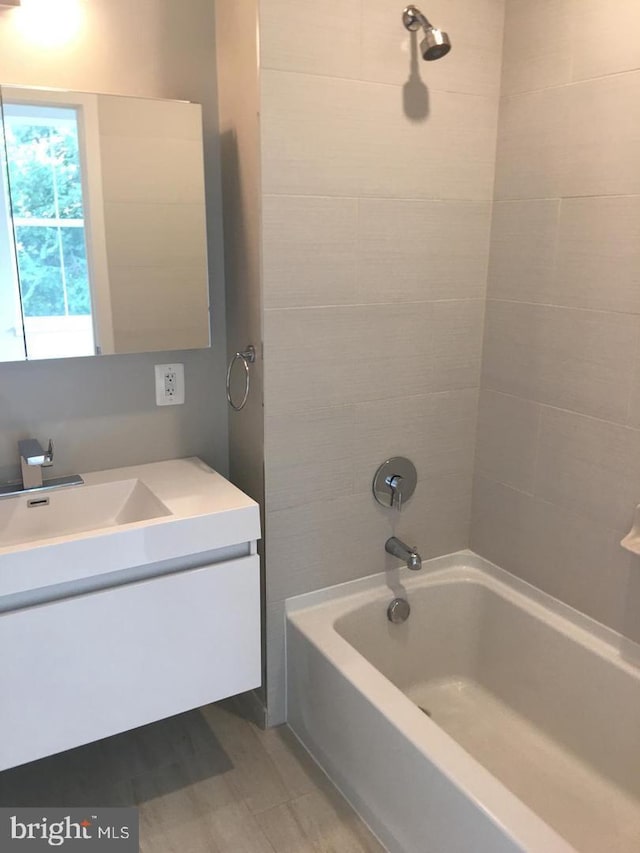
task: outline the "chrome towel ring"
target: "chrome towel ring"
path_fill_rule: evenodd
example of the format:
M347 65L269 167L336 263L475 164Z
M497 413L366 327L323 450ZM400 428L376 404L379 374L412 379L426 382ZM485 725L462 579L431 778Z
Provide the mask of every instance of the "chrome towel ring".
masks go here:
M226 377L226 392L228 403L234 411L241 411L244 407L248 399L250 388L250 365L255 363L256 359L256 353L254 345L248 345L245 351L239 351L234 354L229 364ZM234 403L231 392L231 379L233 367L238 360L243 362L245 373L245 386L242 399L239 404Z

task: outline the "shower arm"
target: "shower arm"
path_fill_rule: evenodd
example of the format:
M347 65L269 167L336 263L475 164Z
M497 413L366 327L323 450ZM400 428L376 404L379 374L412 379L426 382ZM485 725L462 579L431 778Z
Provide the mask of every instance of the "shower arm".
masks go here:
M403 22L406 29L413 32L418 31L421 26L424 30L428 30L432 26L426 16L416 7L412 5L406 7L403 13Z

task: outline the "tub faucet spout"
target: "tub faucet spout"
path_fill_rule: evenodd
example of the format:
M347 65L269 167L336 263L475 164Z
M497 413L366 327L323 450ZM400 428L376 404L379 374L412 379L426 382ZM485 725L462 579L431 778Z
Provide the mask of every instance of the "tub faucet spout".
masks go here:
M390 537L385 544L385 550L390 554L404 561L409 569L416 571L422 569L422 560L420 555L415 548L411 548L396 537Z

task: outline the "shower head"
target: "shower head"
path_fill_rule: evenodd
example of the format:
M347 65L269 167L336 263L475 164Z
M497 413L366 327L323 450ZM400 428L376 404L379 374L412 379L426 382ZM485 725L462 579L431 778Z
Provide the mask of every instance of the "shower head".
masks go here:
M446 55L450 51L451 46L448 34L434 27L429 27L426 32L426 36L422 41L420 45L421 53L424 60L431 61L439 59Z
M423 59L427 61L434 61L446 55L451 50L451 43L448 34L431 25L427 18L417 7L410 5L403 11L403 22L406 29L412 32L416 32L422 27L425 33L425 38L421 41L420 48Z

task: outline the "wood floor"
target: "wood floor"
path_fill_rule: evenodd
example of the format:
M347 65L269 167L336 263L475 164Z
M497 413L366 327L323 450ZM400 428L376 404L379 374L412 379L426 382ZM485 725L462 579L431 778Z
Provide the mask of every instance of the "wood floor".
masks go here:
M0 773L0 806L139 806L141 853L380 853L384 850L285 727L263 731L243 719L232 700L188 713L30 764Z

